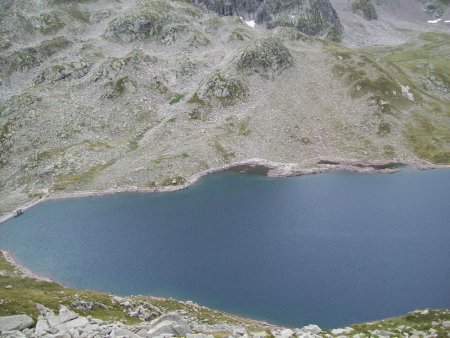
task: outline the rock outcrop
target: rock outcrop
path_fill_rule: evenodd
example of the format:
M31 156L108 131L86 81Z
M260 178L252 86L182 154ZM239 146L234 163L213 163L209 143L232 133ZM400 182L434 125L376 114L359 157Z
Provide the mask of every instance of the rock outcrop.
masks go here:
M377 20L378 16L374 6L373 5L370 0L356 0L352 3L352 7L353 11L359 14L368 20Z
M263 77L268 78L272 78L280 74L283 70L292 66L293 62L292 56L287 48L276 38L271 37L265 39L257 40L246 48L239 56L236 66L239 71L247 75L258 74Z
M199 89L190 100L193 103L197 103L211 105L218 105L224 107L233 105L246 98L250 89L245 82L234 75L217 71L208 77L204 83L200 85Z
M304 33L311 35L329 35L334 37L342 34L342 27L336 12L328 0L284 0L280 1L270 0L250 0L242 1L220 0L193 0L194 4L212 11L223 16L238 16L246 19L255 20L257 24L265 25L269 28L282 27L294 27Z
M61 305L58 315L43 305L37 305L41 314L38 318L36 325L34 327L34 321L28 315L21 315L0 317L0 337L38 337L42 338L89 337L127 337L132 338L151 337L185 336L193 333L187 321L176 313L168 313L157 318L150 322L146 322L136 325L126 325L119 322L111 323L107 323L97 319L93 319L91 316L85 317L79 315L65 306ZM131 301L128 307L132 307ZM87 305L83 303L83 308Z

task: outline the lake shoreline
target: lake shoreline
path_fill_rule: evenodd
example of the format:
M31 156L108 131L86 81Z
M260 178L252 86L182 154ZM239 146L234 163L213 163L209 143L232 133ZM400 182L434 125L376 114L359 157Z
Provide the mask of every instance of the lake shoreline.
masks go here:
M43 202L51 200L84 198L88 197L103 196L121 193L141 193L145 194L149 193L170 192L187 189L204 177L208 175L228 171L236 167L265 167L268 171L266 177L290 177L342 171L361 173L395 173L401 171L401 167L416 170L449 169L450 165L436 165L423 160L419 162L407 163L387 161L366 162L354 161L343 161L332 159L323 160L318 163L324 167L315 167L308 169L295 170L299 163L285 163L275 162L268 160L255 158L247 160L235 162L222 166L206 170L193 175L188 178L185 183L178 185L174 185L152 188L145 188L134 186L116 188L112 188L104 190L63 192L59 193L51 193L36 200L25 206L16 209L0 219L0 224L4 223L13 218L19 216L27 210Z
M0 250L0 253L8 263L16 269L18 270L19 274L23 276L23 277L30 278L40 281L56 283L62 286L64 286L64 285L44 276L41 276L33 272L29 269L27 268L19 262L17 260L11 253L5 250Z

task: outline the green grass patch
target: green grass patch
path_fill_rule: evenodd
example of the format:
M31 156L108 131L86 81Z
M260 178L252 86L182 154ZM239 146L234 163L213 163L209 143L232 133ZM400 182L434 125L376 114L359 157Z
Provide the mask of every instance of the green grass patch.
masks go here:
M248 136L251 132L250 127L249 129L250 117L246 117L241 121L239 121L238 126L238 135L243 136Z
M169 177L163 180L161 183L162 186L174 186L181 185L185 183L186 183L186 179L184 177L177 175L178 176Z
M450 164L450 127L449 129L450 122L444 123L433 122L428 118L424 116L416 116L415 121L407 125L405 134L410 146L419 157L426 159L436 164Z
M107 163L102 165L98 165L93 167L86 171L81 173L63 176L57 176L55 180L54 187L55 191L62 191L70 189L74 189L77 187L87 183L91 181L103 171L114 163L117 160L112 160Z
M171 105L179 103L185 96L185 94L176 93L171 99L169 103Z
M216 153L220 155L225 161L229 162L236 157L234 151L230 150L229 150L224 146L223 146L217 138L213 138L210 143L211 146L215 149Z

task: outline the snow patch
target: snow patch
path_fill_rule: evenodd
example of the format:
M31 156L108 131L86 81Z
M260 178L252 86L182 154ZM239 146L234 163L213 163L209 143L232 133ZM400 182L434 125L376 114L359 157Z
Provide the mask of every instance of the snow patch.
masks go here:
M255 21L253 20L249 20L251 21L245 21L246 24L252 28L256 27L255 26Z
M443 19L436 19L434 20L428 20L427 22L431 24L435 24L441 21Z
M446 20L443 22L447 23L450 23L450 20Z

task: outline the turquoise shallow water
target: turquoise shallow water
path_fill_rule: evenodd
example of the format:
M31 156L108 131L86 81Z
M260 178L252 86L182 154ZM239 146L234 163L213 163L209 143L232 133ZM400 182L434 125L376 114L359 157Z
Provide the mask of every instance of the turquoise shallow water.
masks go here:
M208 306L285 325L295 326L316 323L323 327L334 327L398 315L417 308L450 306L450 170L408 171L395 174L358 174L342 172L299 177L273 179L259 176L224 173L208 176L187 190L169 193L147 194L125 194L45 202L14 219L0 226L0 248L10 251L21 262L36 272L77 288L89 288L125 294L152 294L192 300Z

